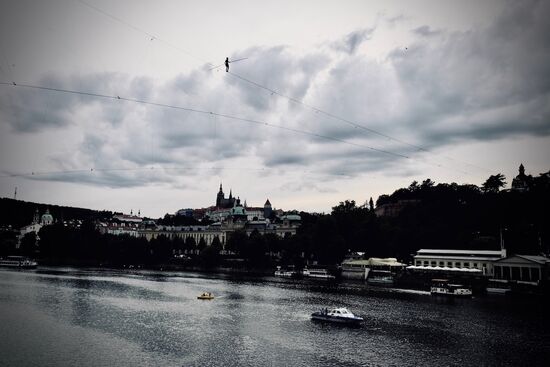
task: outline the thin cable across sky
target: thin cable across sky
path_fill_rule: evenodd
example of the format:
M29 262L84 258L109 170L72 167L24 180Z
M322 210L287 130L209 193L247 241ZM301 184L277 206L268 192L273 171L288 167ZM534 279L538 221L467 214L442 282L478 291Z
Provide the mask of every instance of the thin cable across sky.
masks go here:
M0 82L0 85L21 88L28 88L37 90L48 91L91 97L124 101L158 107L173 109L202 114L211 115L268 127L327 140L341 143L389 155L400 158L411 158L402 154L380 149L367 145L356 143L341 139L328 136L305 130L297 129L253 119L246 118L210 111L187 107L161 103L139 99L129 98L122 96L72 90L27 84L23 84L12 82Z
M230 71L227 74L239 80L264 90L278 97L283 98L312 110L317 113L320 113L328 117L337 121L342 122L360 130L377 135L386 139L415 149L420 152L428 153L433 155L437 154L421 146L394 137L353 121L334 114L304 102L304 101L288 96L278 91L237 74ZM158 40L172 48L209 66L209 70L213 70L223 65L216 65L192 54L188 51L180 48L174 45L160 37L151 33L103 10L88 3L83 0L76 0L80 3L95 11L116 21L132 29L137 32L144 34L152 40ZM456 162L471 166L484 171L491 172L486 168L450 157L441 155L444 158ZM433 165L437 167L445 167L435 162ZM235 60L233 62L242 60L247 58Z

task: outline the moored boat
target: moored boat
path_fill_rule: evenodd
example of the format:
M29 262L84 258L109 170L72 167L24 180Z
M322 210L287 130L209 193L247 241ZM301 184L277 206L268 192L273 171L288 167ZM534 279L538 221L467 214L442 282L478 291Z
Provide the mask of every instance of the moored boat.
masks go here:
M464 285L459 284L455 284L449 283L448 279L432 279L432 284L429 292L433 295L451 296L464 297L468 297L472 296L472 290L468 287Z
M296 278L300 275L299 274L297 271L293 270L286 270L281 268L281 266L277 266L277 270L274 273L274 275L279 277Z
M511 292L511 287L508 281L507 280L495 279L490 279L486 287L486 290L487 294L500 295L505 295Z
M29 269L36 268L37 266L37 262L26 257L22 256L8 256L4 259L5 258L0 258L0 267L20 268L25 269Z
M301 274L305 277L315 278L330 279L335 279L335 276L329 273L327 269L323 269L321 268L317 269L311 268L312 269L304 268Z
M366 280L369 285L388 286L393 286L394 284L394 278L392 272L387 270L372 270L371 273L370 271Z
M325 308L317 312L312 313L311 318L312 320L321 321L331 322L345 324L356 325L360 324L364 318L356 316L345 308L339 308L329 309Z

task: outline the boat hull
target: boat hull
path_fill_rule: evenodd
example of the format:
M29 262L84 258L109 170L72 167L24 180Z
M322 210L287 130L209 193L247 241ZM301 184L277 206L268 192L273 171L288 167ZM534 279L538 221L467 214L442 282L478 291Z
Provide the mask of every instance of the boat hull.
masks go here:
M371 285L380 286L385 286L390 287L394 285L394 280L391 278L368 278L367 280L367 284Z
M0 261L0 268L24 269L34 269L37 267L37 263L34 261L23 261L25 262L17 261L7 261L3 260L5 261Z
M311 315L311 319L317 321L328 322L342 324L355 325L359 325L363 320L363 318L357 317L339 317L318 313L320 312L316 312Z
M505 295L511 292L511 288L497 288L487 287L486 290L487 294L500 295Z
M435 296L439 296L460 297L470 297L473 295L472 294L471 290L464 290L456 292L448 291L436 290L432 289L431 291L431 295Z

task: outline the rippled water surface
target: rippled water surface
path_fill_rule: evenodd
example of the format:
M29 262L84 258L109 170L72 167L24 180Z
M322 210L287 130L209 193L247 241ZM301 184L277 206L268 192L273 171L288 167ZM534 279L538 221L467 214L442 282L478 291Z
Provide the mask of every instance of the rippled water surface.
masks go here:
M298 281L270 278L237 278L232 276L188 273L121 272L47 268L29 272L0 270L0 365L5 366L399 366L455 366L546 365L550 354L550 306L541 301L500 297L486 297L452 301L414 293L366 290L359 284L337 285L316 281ZM367 321L360 327L356 328L312 322L309 317L313 311L330 306L344 306ZM195 298L203 291L210 291L217 297L209 302Z

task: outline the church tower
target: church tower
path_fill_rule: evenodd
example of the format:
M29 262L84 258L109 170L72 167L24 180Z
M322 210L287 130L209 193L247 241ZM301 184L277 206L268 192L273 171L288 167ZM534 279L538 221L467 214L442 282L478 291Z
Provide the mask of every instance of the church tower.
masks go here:
M264 218L268 219L271 217L272 213L272 207L270 202L269 199L267 199L264 205Z
M219 191L216 198L216 206L219 207L223 206L224 199L224 195L222 187L222 185L220 182L220 186Z

